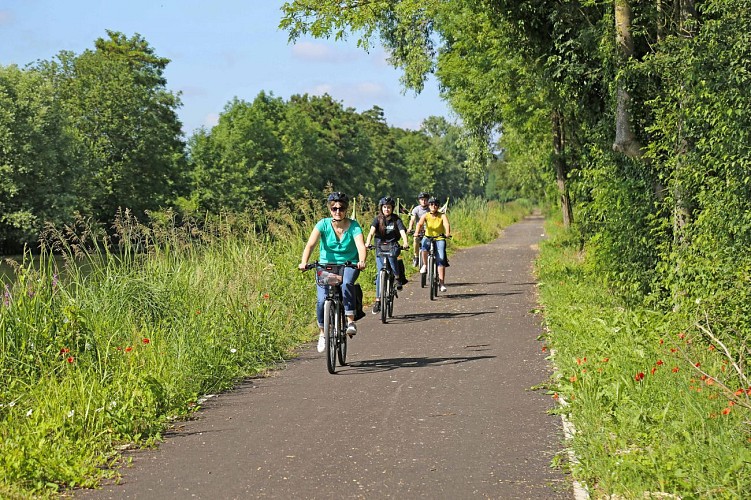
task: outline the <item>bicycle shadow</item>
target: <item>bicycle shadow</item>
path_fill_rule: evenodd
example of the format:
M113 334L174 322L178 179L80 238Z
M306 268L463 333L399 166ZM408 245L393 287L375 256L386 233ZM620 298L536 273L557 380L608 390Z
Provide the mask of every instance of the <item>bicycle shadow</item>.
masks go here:
M457 293L443 292L438 297L444 297L448 299L464 299L476 297L487 296L507 296L518 295L522 292L502 292L488 293L484 292L476 293Z
M415 313L400 315L389 318L388 324L397 324L414 323L440 319L450 319L472 317L488 314L493 314L497 311L478 311L474 312L437 312Z
M469 356L447 357L409 357L378 359L349 362L344 368L348 368L352 370L343 370L336 372L343 374L364 374L377 372L390 371L402 368L420 368L444 365L451 365L494 358L497 356L489 356Z

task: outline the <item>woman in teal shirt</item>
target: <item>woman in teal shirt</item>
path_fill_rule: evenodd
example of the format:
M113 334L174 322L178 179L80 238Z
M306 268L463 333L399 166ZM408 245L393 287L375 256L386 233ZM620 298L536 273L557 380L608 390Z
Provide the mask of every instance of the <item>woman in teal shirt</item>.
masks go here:
M355 289L354 284L358 277L360 270L365 269L366 251L361 226L354 220L346 217L345 213L349 204L347 195L340 192L334 192L328 196L328 203L331 216L320 220L311 232L301 258L300 269L304 271L314 247L320 240L319 251L319 262L330 264L343 264L347 262L357 263L357 269L343 268L342 293L345 312L348 322L346 333L350 336L356 335L357 331L354 317L356 304ZM323 332L323 309L325 298L325 287L318 285L317 290L317 318L319 330L318 352L323 352L325 348L325 338Z

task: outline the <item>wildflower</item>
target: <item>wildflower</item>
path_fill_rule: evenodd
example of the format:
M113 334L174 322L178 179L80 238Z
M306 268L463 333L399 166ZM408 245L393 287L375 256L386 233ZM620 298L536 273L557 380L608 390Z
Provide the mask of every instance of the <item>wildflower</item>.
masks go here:
M640 381L644 379L645 375L643 372L638 372L634 377L636 381Z
M264 298L262 299L269 299L270 297L271 296L267 293L264 293L262 297Z
M60 351L60 355L64 355L69 353L70 351L70 349L68 348L62 348Z
M728 401L728 405L730 406L734 406L736 403L737 402L730 400L732 401Z
M744 389L739 389L734 392L735 396L740 396L744 394L745 393Z
M199 315L201 314L201 311L200 310L196 310L196 314Z
M26 413L26 417L30 417L33 413L33 409L29 409Z
M569 378L569 379L571 382L575 382L577 381L577 377L578 376L574 375Z
M655 363L659 366L661 366L665 363L661 360L659 360Z
M694 366L698 368L699 366L700 368L701 364L700 362L696 362Z
M57 287L58 283L58 277L57 273L54 273L53 275L52 286L53 290Z
M652 367L650 371L651 375L654 375L657 369L657 367Z
M686 336L684 332L682 332L678 334L678 336L680 339L684 339Z
M605 363L609 362L609 358L607 357L605 358L604 359L603 357L602 362Z
M541 349L543 353L544 352L547 351L547 346L545 345L543 345Z
M558 400L559 398L559 397L558 393L554 393L552 397L553 399Z
M710 377L706 379L706 384L709 385L713 385L714 383L714 379Z
M662 339L660 339L659 342L660 345L663 345L664 344L664 340Z
M75 409L74 411L73 409L69 411L67 415L68 418L72 418L75 414Z
M722 412L723 415L727 415L731 412L731 408L729 407L727 407L723 409Z
M108 406L110 410L116 407L117 406L117 402L115 401L111 401Z
M6 284L4 288L3 303L4 306L9 307L10 305L10 298L11 298L9 286Z
M677 349L675 348L671 348L670 351L672 353L676 353L677 351Z
M143 338L142 341L143 344L148 344L150 343L150 339L148 338Z
M230 354L231 353L233 354L237 352L237 349L233 348L231 348L230 350Z
M74 363L75 360L73 356L70 356L65 360L70 364Z
M125 352L127 353L132 351L132 347L130 346L129 346L125 348Z
M710 351L714 351L716 349L714 345L710 345L709 348Z

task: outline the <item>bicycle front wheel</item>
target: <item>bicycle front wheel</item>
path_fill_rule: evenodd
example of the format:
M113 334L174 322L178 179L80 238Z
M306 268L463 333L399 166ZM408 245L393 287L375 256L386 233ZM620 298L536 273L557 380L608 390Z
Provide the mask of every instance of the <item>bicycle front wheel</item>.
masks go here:
M386 323L387 317L387 312L390 295L390 286L389 273L384 269L382 269L379 276L381 304L381 319L382 323Z
M434 257L429 254L428 259L427 267L428 275L427 280L429 287L430 300L434 300L436 296L437 289L435 285L436 277L436 271L434 263Z
M330 374L334 374L336 366L336 346L338 331L338 325L339 321L338 316L339 314L337 305L336 307L332 300L326 300L324 304L324 330L326 346L326 354L327 368Z
M427 273L420 273L420 276L421 288L425 288L426 284ZM419 264L421 270L423 263L422 258L422 254L421 254L419 260Z

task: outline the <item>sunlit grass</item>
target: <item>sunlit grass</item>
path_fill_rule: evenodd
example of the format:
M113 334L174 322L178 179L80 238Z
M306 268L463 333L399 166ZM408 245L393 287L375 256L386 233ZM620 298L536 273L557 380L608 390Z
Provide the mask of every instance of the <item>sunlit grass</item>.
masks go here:
M728 358L693 325L680 325L672 315L651 310L625 307L611 294L587 265L586 256L559 226L549 224L550 239L543 244L538 269L545 322L548 330L545 349L551 349L558 372L550 388L550 396L565 400L569 404L563 409L578 431L570 444L580 462L573 466L575 476L587 485L596 499L618 494L621 498L643 498L646 493L670 493L685 498L743 498L751 489L751 451L749 439L747 386L730 365ZM722 390L721 383L732 390Z

